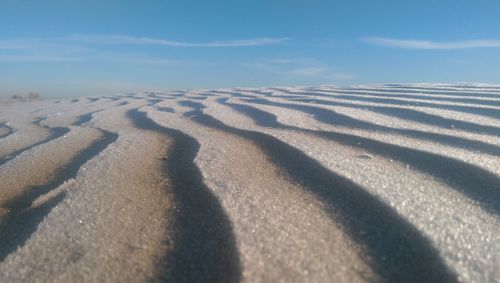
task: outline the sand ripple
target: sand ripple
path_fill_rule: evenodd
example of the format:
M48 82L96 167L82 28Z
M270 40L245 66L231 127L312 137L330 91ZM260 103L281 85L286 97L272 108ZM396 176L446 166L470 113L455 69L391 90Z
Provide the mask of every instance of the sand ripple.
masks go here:
M385 85L255 88L155 92L0 105L0 282L145 282L460 282L500 282L500 87L488 85L391 84Z

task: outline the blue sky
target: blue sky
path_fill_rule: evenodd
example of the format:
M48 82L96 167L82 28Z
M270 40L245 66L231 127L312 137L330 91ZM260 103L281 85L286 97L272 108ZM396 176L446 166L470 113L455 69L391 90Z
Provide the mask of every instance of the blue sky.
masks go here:
M413 1L407 0L366 1L274 0L215 0L142 1L110 0L67 0L51 1L1 0L0 5L0 96L35 91L45 96L64 96L97 95L128 91L245 86L307 85L406 82L457 82L470 81L500 84L500 0Z

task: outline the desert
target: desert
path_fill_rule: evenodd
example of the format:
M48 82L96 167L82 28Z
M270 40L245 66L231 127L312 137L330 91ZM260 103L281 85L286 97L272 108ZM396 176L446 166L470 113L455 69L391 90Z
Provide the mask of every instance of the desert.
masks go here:
M106 96L24 101L2 100L0 107L0 282L333 282L392 282L498 282L500 273L500 86L484 84L426 84L422 83L338 86L204 89L111 94Z

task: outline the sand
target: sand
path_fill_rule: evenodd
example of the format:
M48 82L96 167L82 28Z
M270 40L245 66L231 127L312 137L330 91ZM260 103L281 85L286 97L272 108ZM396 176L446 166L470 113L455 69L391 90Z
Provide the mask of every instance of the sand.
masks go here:
M392 84L384 85L211 89L110 95L106 97L51 100L0 104L0 282L418 282L500 282L500 87L476 84Z

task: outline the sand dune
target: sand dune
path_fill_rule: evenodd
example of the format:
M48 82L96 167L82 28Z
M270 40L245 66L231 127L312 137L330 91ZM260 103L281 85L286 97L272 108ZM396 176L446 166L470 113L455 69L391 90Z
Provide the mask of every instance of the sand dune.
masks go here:
M0 282L294 282L500 282L500 86L474 84L393 84L387 85L251 88L157 92L116 95L101 97L0 104Z

